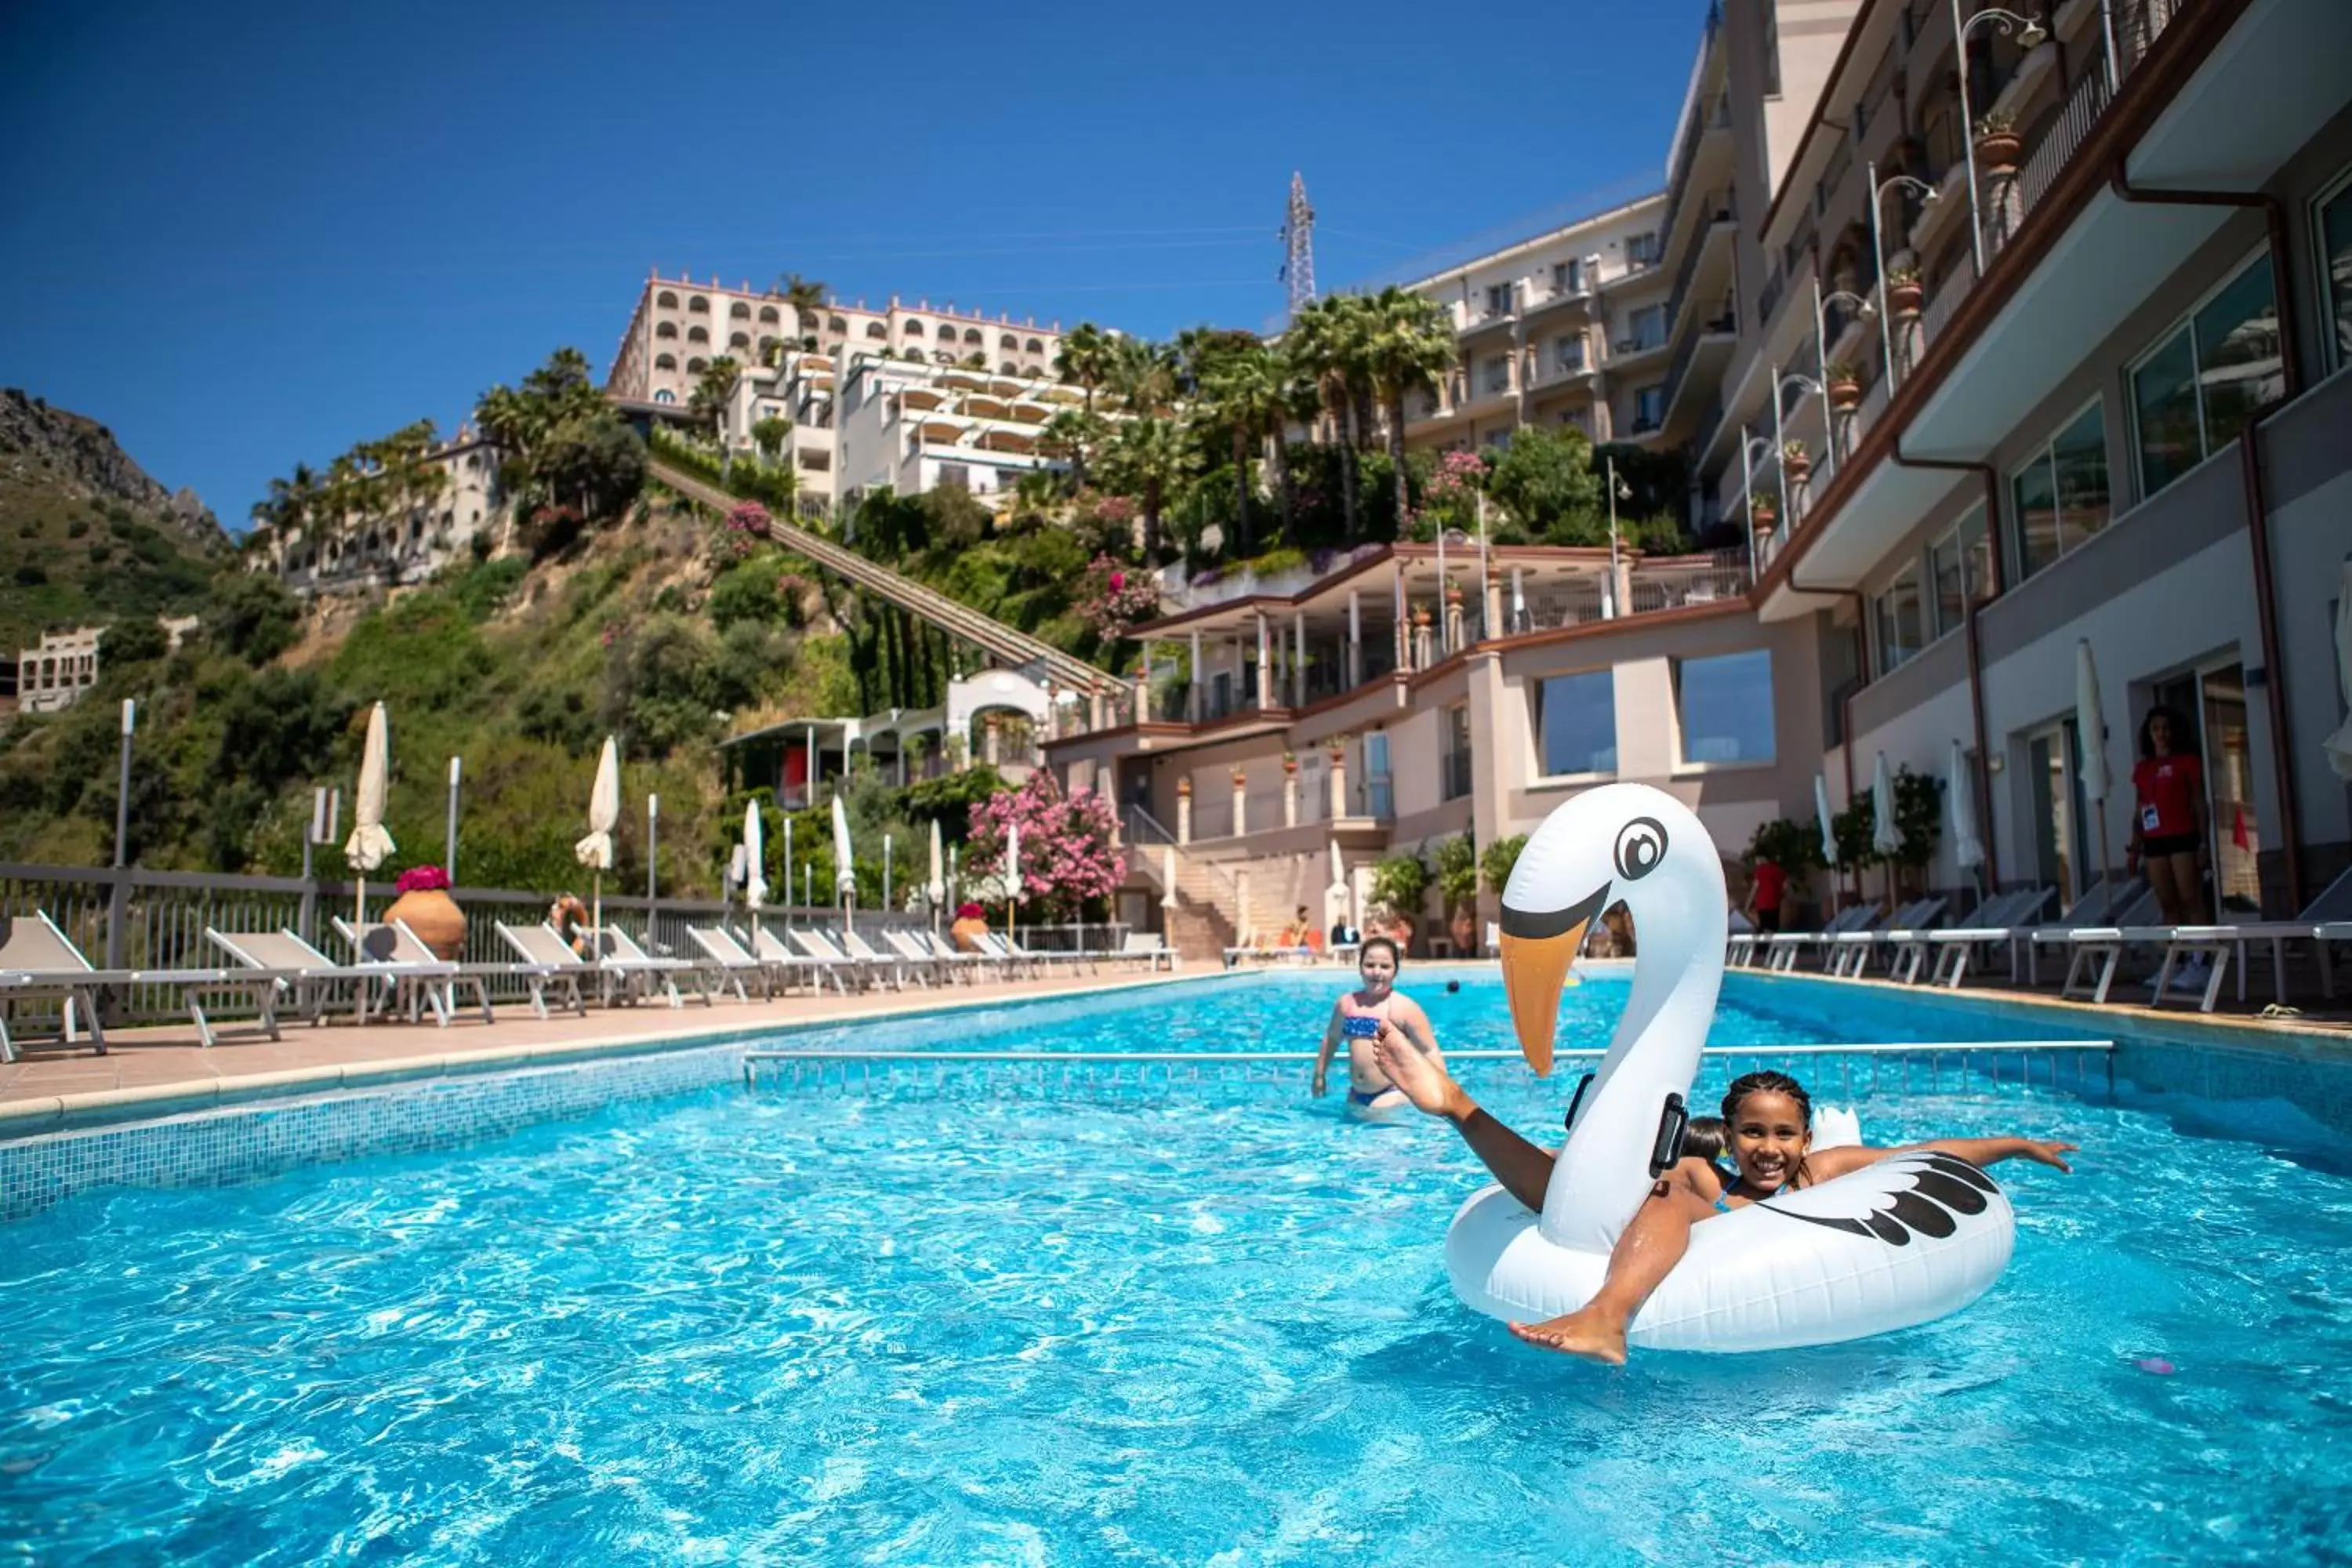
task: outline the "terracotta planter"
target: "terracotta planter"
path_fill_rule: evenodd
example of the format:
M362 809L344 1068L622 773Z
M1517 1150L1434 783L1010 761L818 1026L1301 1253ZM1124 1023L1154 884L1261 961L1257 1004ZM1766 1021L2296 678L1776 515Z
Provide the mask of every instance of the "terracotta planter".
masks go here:
M396 919L404 921L424 943L444 961L454 961L462 954L467 920L446 890L417 890L401 895L384 912L386 921Z
M1924 300L1924 286L1916 281L1906 283L1889 283L1886 290L1889 310L1896 316L1915 316L1920 313Z
M1809 478L1811 465L1809 458L1786 458L1783 461L1784 473L1792 485L1802 485Z
M1298 771L1298 764L1296 759L1291 757L1286 757L1283 763L1283 770L1286 775L1296 775Z
M1832 381L1827 389L1832 410L1841 413L1852 413L1858 407L1862 395L1862 389L1859 381Z
M1993 174L2007 174L2012 172L2021 153L2021 139L2013 132L1987 132L1975 142L1975 154L1980 169Z

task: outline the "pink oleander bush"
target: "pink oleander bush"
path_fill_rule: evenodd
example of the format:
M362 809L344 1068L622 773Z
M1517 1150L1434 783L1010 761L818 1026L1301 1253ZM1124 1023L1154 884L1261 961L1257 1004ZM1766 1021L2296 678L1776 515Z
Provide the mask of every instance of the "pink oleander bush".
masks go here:
M1003 791L971 805L965 865L979 875L993 877L1003 874L1008 830L1017 822L1021 843L1021 903L1024 910L1055 919L1075 919L1087 901L1107 900L1126 875L1125 857L1112 847L1113 813L1108 802L1090 789L1064 794L1049 771L1040 769L1017 789Z
M1149 574L1124 564L1107 553L1097 554L1087 569L1076 607L1101 637L1111 638L1126 637L1134 626L1157 617L1160 610L1157 584Z

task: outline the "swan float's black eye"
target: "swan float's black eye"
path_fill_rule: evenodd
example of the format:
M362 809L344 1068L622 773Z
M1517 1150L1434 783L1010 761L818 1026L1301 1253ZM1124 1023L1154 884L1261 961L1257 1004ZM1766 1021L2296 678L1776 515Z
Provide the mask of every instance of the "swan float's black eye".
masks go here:
M1663 861L1667 845L1667 836L1663 825L1654 818L1641 817L1629 822L1620 831L1614 849L1614 862L1618 877L1626 881L1637 880L1646 876Z

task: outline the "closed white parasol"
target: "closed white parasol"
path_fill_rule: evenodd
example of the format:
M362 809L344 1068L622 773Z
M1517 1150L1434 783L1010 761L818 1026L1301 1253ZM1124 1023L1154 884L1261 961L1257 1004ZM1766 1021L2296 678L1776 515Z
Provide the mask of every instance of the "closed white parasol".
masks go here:
M354 922L364 923L365 873L379 868L397 847L383 825L389 778L388 724L384 703L374 703L368 721L358 783L354 828L344 847L348 863L357 874Z

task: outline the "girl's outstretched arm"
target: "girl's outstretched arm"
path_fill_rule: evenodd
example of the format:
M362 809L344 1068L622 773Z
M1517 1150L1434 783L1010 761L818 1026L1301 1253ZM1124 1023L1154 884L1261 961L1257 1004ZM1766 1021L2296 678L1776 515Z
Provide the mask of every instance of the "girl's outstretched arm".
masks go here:
M1900 1152L1924 1149L1945 1152L1980 1167L2011 1159L2026 1159L2072 1173L2064 1156L2078 1150L2072 1142L2011 1137L1936 1139L1897 1148L1841 1147L1808 1156L1807 1170L1817 1180L1827 1180L1866 1166Z

